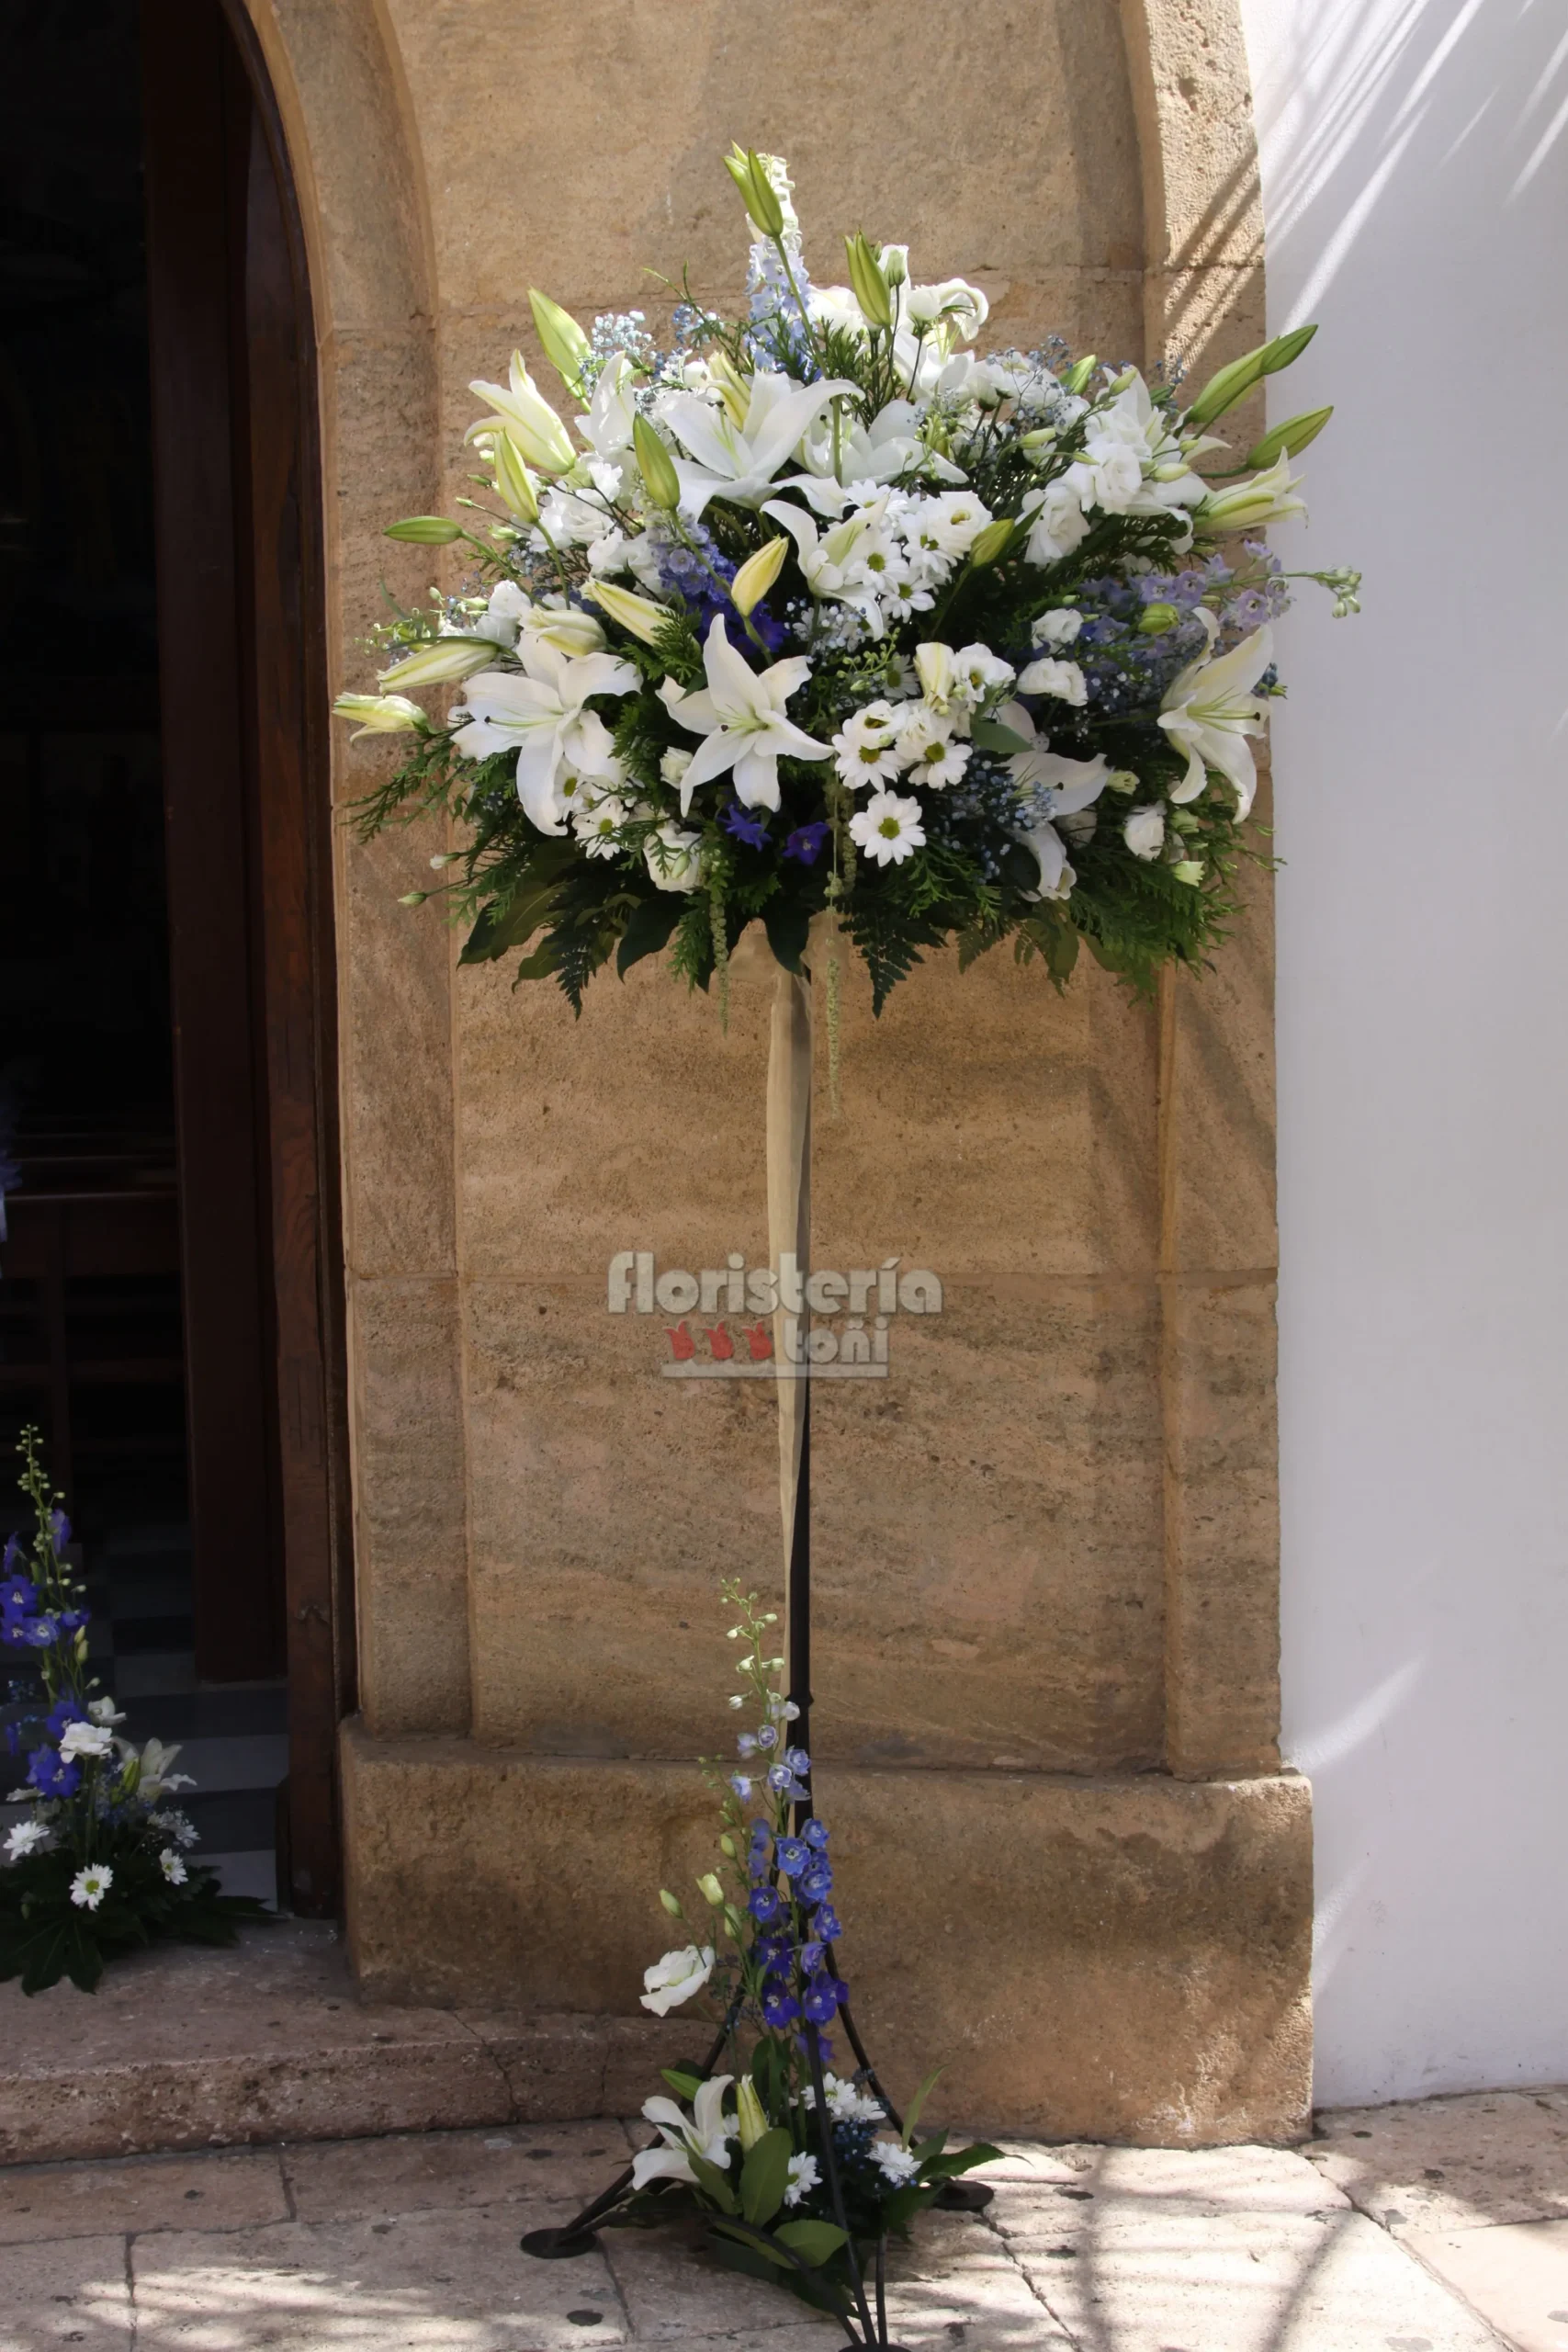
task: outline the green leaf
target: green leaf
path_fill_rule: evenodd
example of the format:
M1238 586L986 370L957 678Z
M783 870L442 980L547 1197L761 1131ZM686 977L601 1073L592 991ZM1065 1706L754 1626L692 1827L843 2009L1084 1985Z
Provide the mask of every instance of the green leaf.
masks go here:
M836 2225L818 2219L807 2217L780 2224L773 2233L781 2243L790 2247L810 2265L819 2266L827 2262L846 2242L846 2233Z
M714 2233L743 2247L762 2262L787 2270L793 2267L787 2255L781 2250L762 2233L755 2233L735 2223L719 2221L711 2224Z
M794 2152L790 2132L777 2126L762 2135L746 2156L741 2173L740 2196L741 2211L748 2221L758 2226L770 2221L782 2205L788 2180L790 2157Z
M708 2160L695 2154L689 2154L689 2158L695 2179L704 2195L724 2213L733 2215L738 2209L736 2197L724 2173Z
M692 2101L705 2078L698 2075L674 2068L661 2069L661 2076L680 2098Z
M1016 729L995 718L982 718L974 721L971 731L972 741L979 748L1014 756L1030 751L1035 747Z
M981 2143L961 2150L939 2153L928 2159L922 2156L920 2165L922 2180L940 2181L954 2177L983 2164L998 2160L1001 2152L988 2143Z
M799 973L809 931L810 916L808 910L797 902L774 902L763 909L762 919L771 948L777 962L793 973Z
M680 893L661 892L640 902L626 923L616 954L616 970L622 978L636 962L664 950L685 908L685 900Z
M909 2145L920 2114L929 2097L944 2069L940 2066L931 2071L921 2082L906 2111L903 2136L905 2147Z
M493 903L481 910L459 955L459 963L466 966L496 959L512 948L525 944L547 915L555 886L553 880L532 888L524 888L503 910Z

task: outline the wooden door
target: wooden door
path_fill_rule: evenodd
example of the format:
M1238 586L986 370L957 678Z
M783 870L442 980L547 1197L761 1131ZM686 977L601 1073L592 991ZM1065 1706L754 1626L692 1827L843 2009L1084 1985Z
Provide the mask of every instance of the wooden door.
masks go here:
M335 1022L314 355L303 248L275 109L242 11L231 27L217 0L143 0L142 23L160 639L198 1673L220 1682L288 1669L291 1750L286 1830L295 1909L320 1916L338 1905L335 1724L354 1702L335 1082Z

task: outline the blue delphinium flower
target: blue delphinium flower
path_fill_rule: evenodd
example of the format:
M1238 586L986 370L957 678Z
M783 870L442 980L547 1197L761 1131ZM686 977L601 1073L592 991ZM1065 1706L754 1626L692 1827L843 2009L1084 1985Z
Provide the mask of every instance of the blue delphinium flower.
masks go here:
M830 829L826 820L815 820L792 831L785 841L784 856L808 865L815 864L821 853Z
M771 1750L778 1746L779 1736L776 1726L770 1724L763 1726L756 1736L758 1747L764 1750Z
M770 2027L779 2028L791 2024L801 2017L801 2004L784 1985L774 1985L766 1990L761 2004L764 2019Z
M784 1906L778 1893L769 1885L753 1886L746 1905L752 1917L763 1924L770 1924L780 1917Z
M775 1849L776 1866L783 1874L791 1878L798 1877L811 1866L811 1850L803 1840L791 1837L778 1839Z
M824 1860L818 1860L795 1882L795 1892L797 1900L809 1907L821 1904L831 1892L833 1880L830 1865Z
M787 1969L794 1947L787 1934L759 1937L753 1948L754 1955L760 1967L766 1973L775 1973Z
M784 1760L797 1776L808 1773L811 1768L811 1760L808 1753L802 1748L792 1747L785 1749Z
M52 1739L59 1740L71 1723L90 1721L85 1710L73 1696L67 1694L58 1700L45 1719L45 1727Z
M750 1776L739 1772L730 1776L729 1784L738 1797L744 1801L750 1798L753 1784Z
M824 1850L828 1847L829 1834L827 1825L818 1818L814 1817L806 1823L801 1833L807 1843L818 1851Z
M758 1742L755 1735L748 1732L744 1732L738 1736L737 1745L739 1753L743 1758L752 1757L757 1753Z
M80 1769L74 1762L64 1760L55 1747L42 1746L29 1753L28 1780L44 1795L64 1797L73 1793L80 1782Z
M839 2005L837 1980L826 1977L817 1977L809 1983L802 1999L801 2007L807 2018L818 2026L831 2021Z
M835 1910L829 1903L822 1902L816 1910L812 1925L815 1938L823 1941L831 1941L842 1936L842 1925Z
M51 1512L49 1523L53 1543L57 1551L62 1550L70 1543L72 1532L71 1523L62 1510L55 1509Z
M767 825L752 815L738 801L732 800L724 809L721 822L730 834L747 845L758 849L765 847L769 839Z

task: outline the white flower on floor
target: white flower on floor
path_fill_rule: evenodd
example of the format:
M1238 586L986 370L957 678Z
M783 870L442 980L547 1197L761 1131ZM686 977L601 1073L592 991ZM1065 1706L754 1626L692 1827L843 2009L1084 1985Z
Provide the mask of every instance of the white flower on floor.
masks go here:
M179 1744L166 1747L155 1737L147 1741L141 1752L137 1786L139 1794L146 1801L154 1802L164 1793L197 1785L188 1774L174 1772L170 1769L180 1751Z
M70 1898L74 1905L95 1912L113 1883L113 1871L108 1866L88 1866L75 1874L71 1883Z
M634 2159L633 2187L639 2190L658 2177L695 2183L690 2158L694 2154L721 2170L728 2170L730 2159L727 2142L735 2127L724 2114L724 2098L733 2077L726 2075L704 2082L696 2091L690 2119L674 2100L659 2095L646 2100L641 2112L659 2130L663 2144L639 2152ZM685 1958L684 1954L671 1954L665 1960Z
M784 2205L791 2207L798 2205L804 2197L816 2188L820 2180L818 2157L808 2154L795 2154L789 2158L788 2180L784 2196Z
M701 1990L711 1973L715 1959L714 1948L691 1946L670 1951L645 1971L641 2005L660 2017Z
M15 1825L8 1833L6 1847L7 1857L12 1860L19 1860L47 1842L49 1835L47 1827L39 1822L30 1820Z
M892 2185L898 2186L911 2180L918 2169L918 2160L910 2151L897 2142L879 2140L874 2143L870 2153L885 2178Z
M850 832L857 846L877 865L904 862L915 849L923 845L926 838L920 821L921 808L918 800L880 789L850 820Z
M159 1861L164 1877L171 1885L179 1886L186 1883L188 1875L186 1866L182 1857L174 1848L166 1848L160 1853Z
M148 1816L149 1823L183 1848L189 1849L199 1841L199 1833L186 1816L175 1810L164 1809L150 1813Z

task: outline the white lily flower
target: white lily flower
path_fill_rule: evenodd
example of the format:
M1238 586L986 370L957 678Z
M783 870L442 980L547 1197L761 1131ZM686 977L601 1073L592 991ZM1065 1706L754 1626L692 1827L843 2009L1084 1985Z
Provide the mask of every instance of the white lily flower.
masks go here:
M821 532L812 516L787 501L769 500L761 512L782 524L794 539L800 570L815 597L841 602L863 616L875 637L883 636L886 623L871 576L853 561L856 547L881 518L876 502L857 511L831 528Z
M468 389L490 404L493 413L471 424L465 435L466 443L502 430L509 434L526 461L540 470L556 475L569 470L577 458L568 431L557 413L538 391L518 351L512 355L507 388L477 379Z
M1209 767L1219 770L1236 793L1238 820L1249 815L1256 790L1256 762L1247 738L1266 731L1268 705L1253 689L1273 660L1271 629L1266 625L1217 660L1205 653L1181 672L1167 691L1158 721L1174 744L1188 753L1188 773L1168 797L1179 806L1192 801L1204 789ZM1218 626L1207 608L1197 608L1212 644Z
M197 1782L190 1775L173 1771L171 1768L180 1751L179 1744L165 1746L155 1737L147 1741L140 1756L137 1786L138 1795L150 1802L155 1802L169 1792L196 1786Z
M356 743L367 735L424 729L428 722L422 707L406 696L396 695L379 695L344 694L333 702L333 716L360 721L349 741Z
M690 393L672 394L660 404L659 419L669 425L690 455L673 460L682 487L682 510L697 517L716 494L738 504L760 507L774 486L774 479L809 427L835 397L855 395L859 388L847 379L826 379L811 385L798 385L782 372L759 370L750 379L750 400L743 426L734 424L724 408Z
M1033 854L1040 870L1040 899L1062 900L1068 896L1077 877L1067 859L1067 845L1052 819L1074 816L1091 806L1104 789L1111 771L1103 753L1085 762L1049 752L1048 739L1040 734L1025 707L1015 700L1001 707L998 718L1028 741L1029 748L1008 760L1009 772L1021 793L1048 795L1045 817L1032 826L1017 830L1014 838Z
M811 665L804 656L790 657L759 673L752 670L728 640L722 616L715 615L704 647L707 688L683 693L667 679L659 691L678 725L705 738L680 781L682 815L687 814L696 787L732 769L736 796L745 807L780 808L777 759L782 755L814 761L830 757L830 747L808 736L784 715L785 703L811 676Z
M634 2159L634 2188L640 2189L653 2179L666 2177L694 2184L695 2177L689 2158L694 2154L721 2170L728 2170L730 2160L727 2143L730 2134L724 2110L725 2095L734 2078L727 2074L702 2083L696 2092L690 2119L675 2101L661 2095L649 2098L643 2105L642 2115L657 2128L665 2145L639 2152Z
M818 418L801 439L800 454L810 479L799 479L798 486L819 513L840 512L847 494L842 485L886 484L903 475L925 469L930 454L920 437L919 413L909 401L900 400L886 403L868 425L845 418L835 439L831 419Z
M563 833L571 802L561 787L568 777L615 780L619 776L609 732L601 717L584 707L591 696L635 693L640 681L633 666L606 653L570 656L541 637L529 634L518 647L524 674L491 670L471 680L454 718L463 720L452 741L462 756L477 760L516 749L518 792L525 813L539 831Z
M576 418L580 435L601 460L618 462L632 447L637 372L624 352L614 353L600 376L589 403L588 413Z
M1206 536L1213 537L1243 530L1255 530L1306 511L1305 502L1293 494L1303 478L1291 475L1288 459L1282 456L1275 464L1247 481L1206 494L1197 511L1195 521Z

